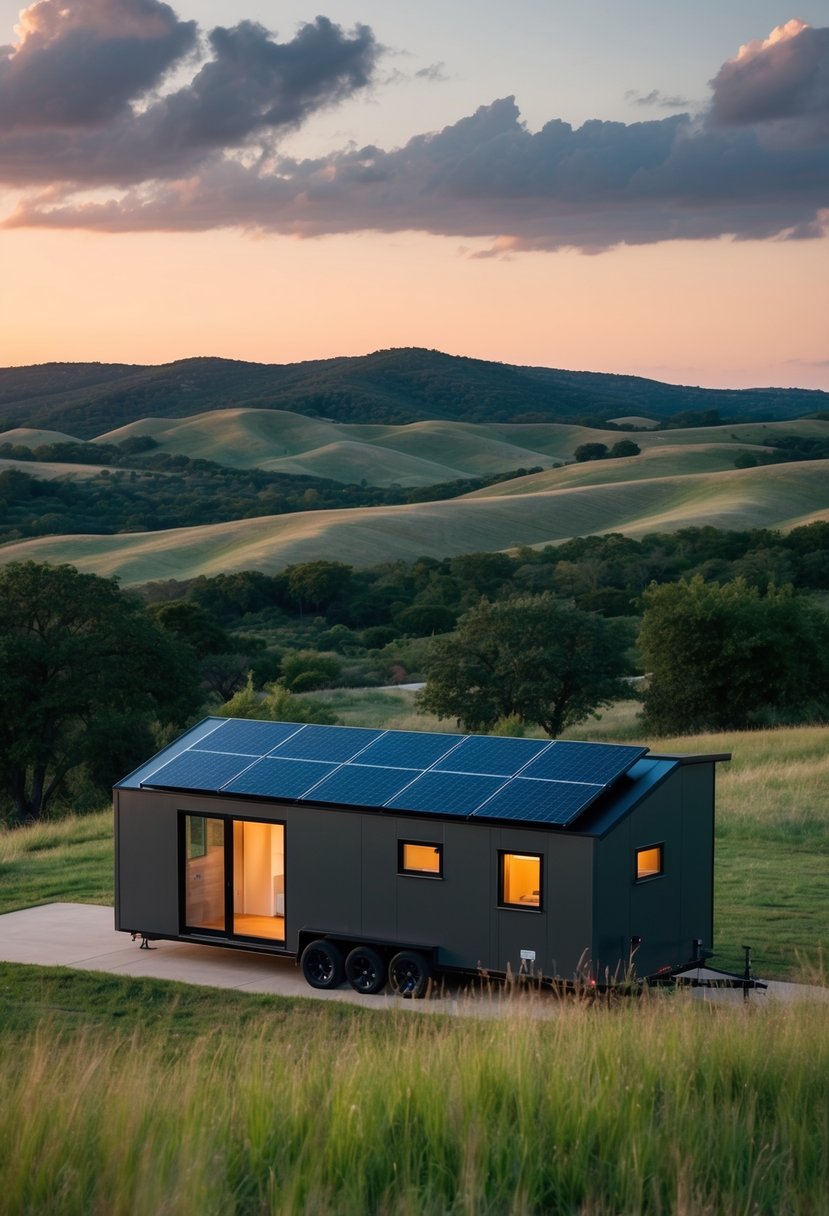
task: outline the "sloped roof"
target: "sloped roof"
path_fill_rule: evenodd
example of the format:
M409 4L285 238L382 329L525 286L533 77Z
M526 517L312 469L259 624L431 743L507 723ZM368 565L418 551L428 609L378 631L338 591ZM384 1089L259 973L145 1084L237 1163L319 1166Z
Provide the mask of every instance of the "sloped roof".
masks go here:
M301 724L210 717L202 721L116 786L121 789L156 789L305 804L328 805L401 813L570 828L610 790L627 803L641 795L638 782L624 779L638 770L648 789L679 761L641 761L648 749L640 746Z

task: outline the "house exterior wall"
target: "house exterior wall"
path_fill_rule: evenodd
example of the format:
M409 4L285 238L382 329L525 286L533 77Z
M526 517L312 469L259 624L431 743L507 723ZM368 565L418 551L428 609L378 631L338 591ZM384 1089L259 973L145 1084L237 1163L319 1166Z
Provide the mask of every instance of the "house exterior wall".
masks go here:
M302 932L352 934L361 940L436 948L438 965L462 969L519 970L521 949L535 951L534 969L570 978L593 941L594 839L551 830L373 813L144 790L116 790L116 928L173 938L181 935L180 820L183 813L285 823L285 876L286 950L296 953ZM541 854L544 910L498 907L498 869L500 851ZM443 848L443 878L398 874L398 841L440 844Z
M623 973L630 962L631 939L638 936L642 943L636 948L634 964L637 975L649 975L663 967L692 959L694 938L710 949L713 932L714 763L681 765L648 797L596 844L595 897L595 963L599 975ZM636 882L635 859L637 849L660 844L664 849L664 874Z

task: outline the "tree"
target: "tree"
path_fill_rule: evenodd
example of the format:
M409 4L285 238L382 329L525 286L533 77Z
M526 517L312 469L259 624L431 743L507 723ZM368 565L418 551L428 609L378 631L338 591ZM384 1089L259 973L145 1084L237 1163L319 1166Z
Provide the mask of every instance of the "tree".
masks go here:
M217 715L227 717L329 725L338 723L340 719L321 702L313 699L296 696L283 686L276 683L266 685L263 692L259 693L254 689L252 674L249 674L245 686L220 708L215 711Z
M493 603L484 600L460 619L456 635L433 642L427 662L427 684L418 699L420 707L443 718L451 717L470 730L491 730L499 720L516 716L524 723L539 724L550 736L557 736L567 727L578 723L620 695L624 687L619 680L625 670L620 635L612 624L555 600L551 595L519 596Z
M741 578L719 585L695 578L648 588L643 597L644 612L639 641L649 678L644 710L646 725L663 734L719 729L740 729L777 721L825 720L829 711L829 617L807 598L795 595L791 587L769 587L765 595Z
M574 457L577 462L584 462L604 459L608 457L609 452L608 448L605 444L598 442L590 442L578 446L575 450Z
M352 576L352 568L348 565L335 561L316 560L287 567L285 573L290 596L302 611L307 608L323 610L334 601L345 596Z
M610 449L609 454L609 458L629 457L639 455L641 451L640 447L636 442L629 439L625 439L616 442Z
M0 699L4 708L0 728L0 782L11 807L12 820L18 823L38 819L61 790L69 774L85 765L97 784L105 787L146 754L151 722L180 725L200 702L193 652L153 624L140 603L122 593L114 581L80 573L71 566L51 566L28 562L9 564L0 571Z

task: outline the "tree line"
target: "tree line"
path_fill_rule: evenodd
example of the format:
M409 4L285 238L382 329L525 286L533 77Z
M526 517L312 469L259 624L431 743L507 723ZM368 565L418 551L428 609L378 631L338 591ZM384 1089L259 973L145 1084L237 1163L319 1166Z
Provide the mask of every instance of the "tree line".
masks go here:
M657 735L829 719L829 617L812 588L829 588L829 523L814 523L787 534L696 529L634 541L621 536L587 537L550 549L388 563L361 572L339 562L299 562L274 577L251 571L144 587L141 594L119 590L118 583L66 567L14 562L0 569L0 693L7 710L0 724L0 797L3 817L12 824L37 818L54 808L100 798L110 785L188 724L208 712L330 721L330 714L295 695L341 682L386 682L405 676L410 654L427 680L420 707L469 729L516 733L539 726L554 737L621 695L630 695L629 676L647 671L642 729ZM600 607L599 591L621 593L635 613L619 614L612 599ZM797 574L800 586L767 575L784 569Z

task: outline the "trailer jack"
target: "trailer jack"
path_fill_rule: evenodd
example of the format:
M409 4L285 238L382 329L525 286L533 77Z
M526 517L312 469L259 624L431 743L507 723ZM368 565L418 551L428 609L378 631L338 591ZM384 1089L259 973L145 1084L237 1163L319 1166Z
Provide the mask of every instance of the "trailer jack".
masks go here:
M131 933L131 939L134 943L140 936L141 940L140 949L147 950L155 949L158 948L149 944L150 938L145 934L137 931Z

